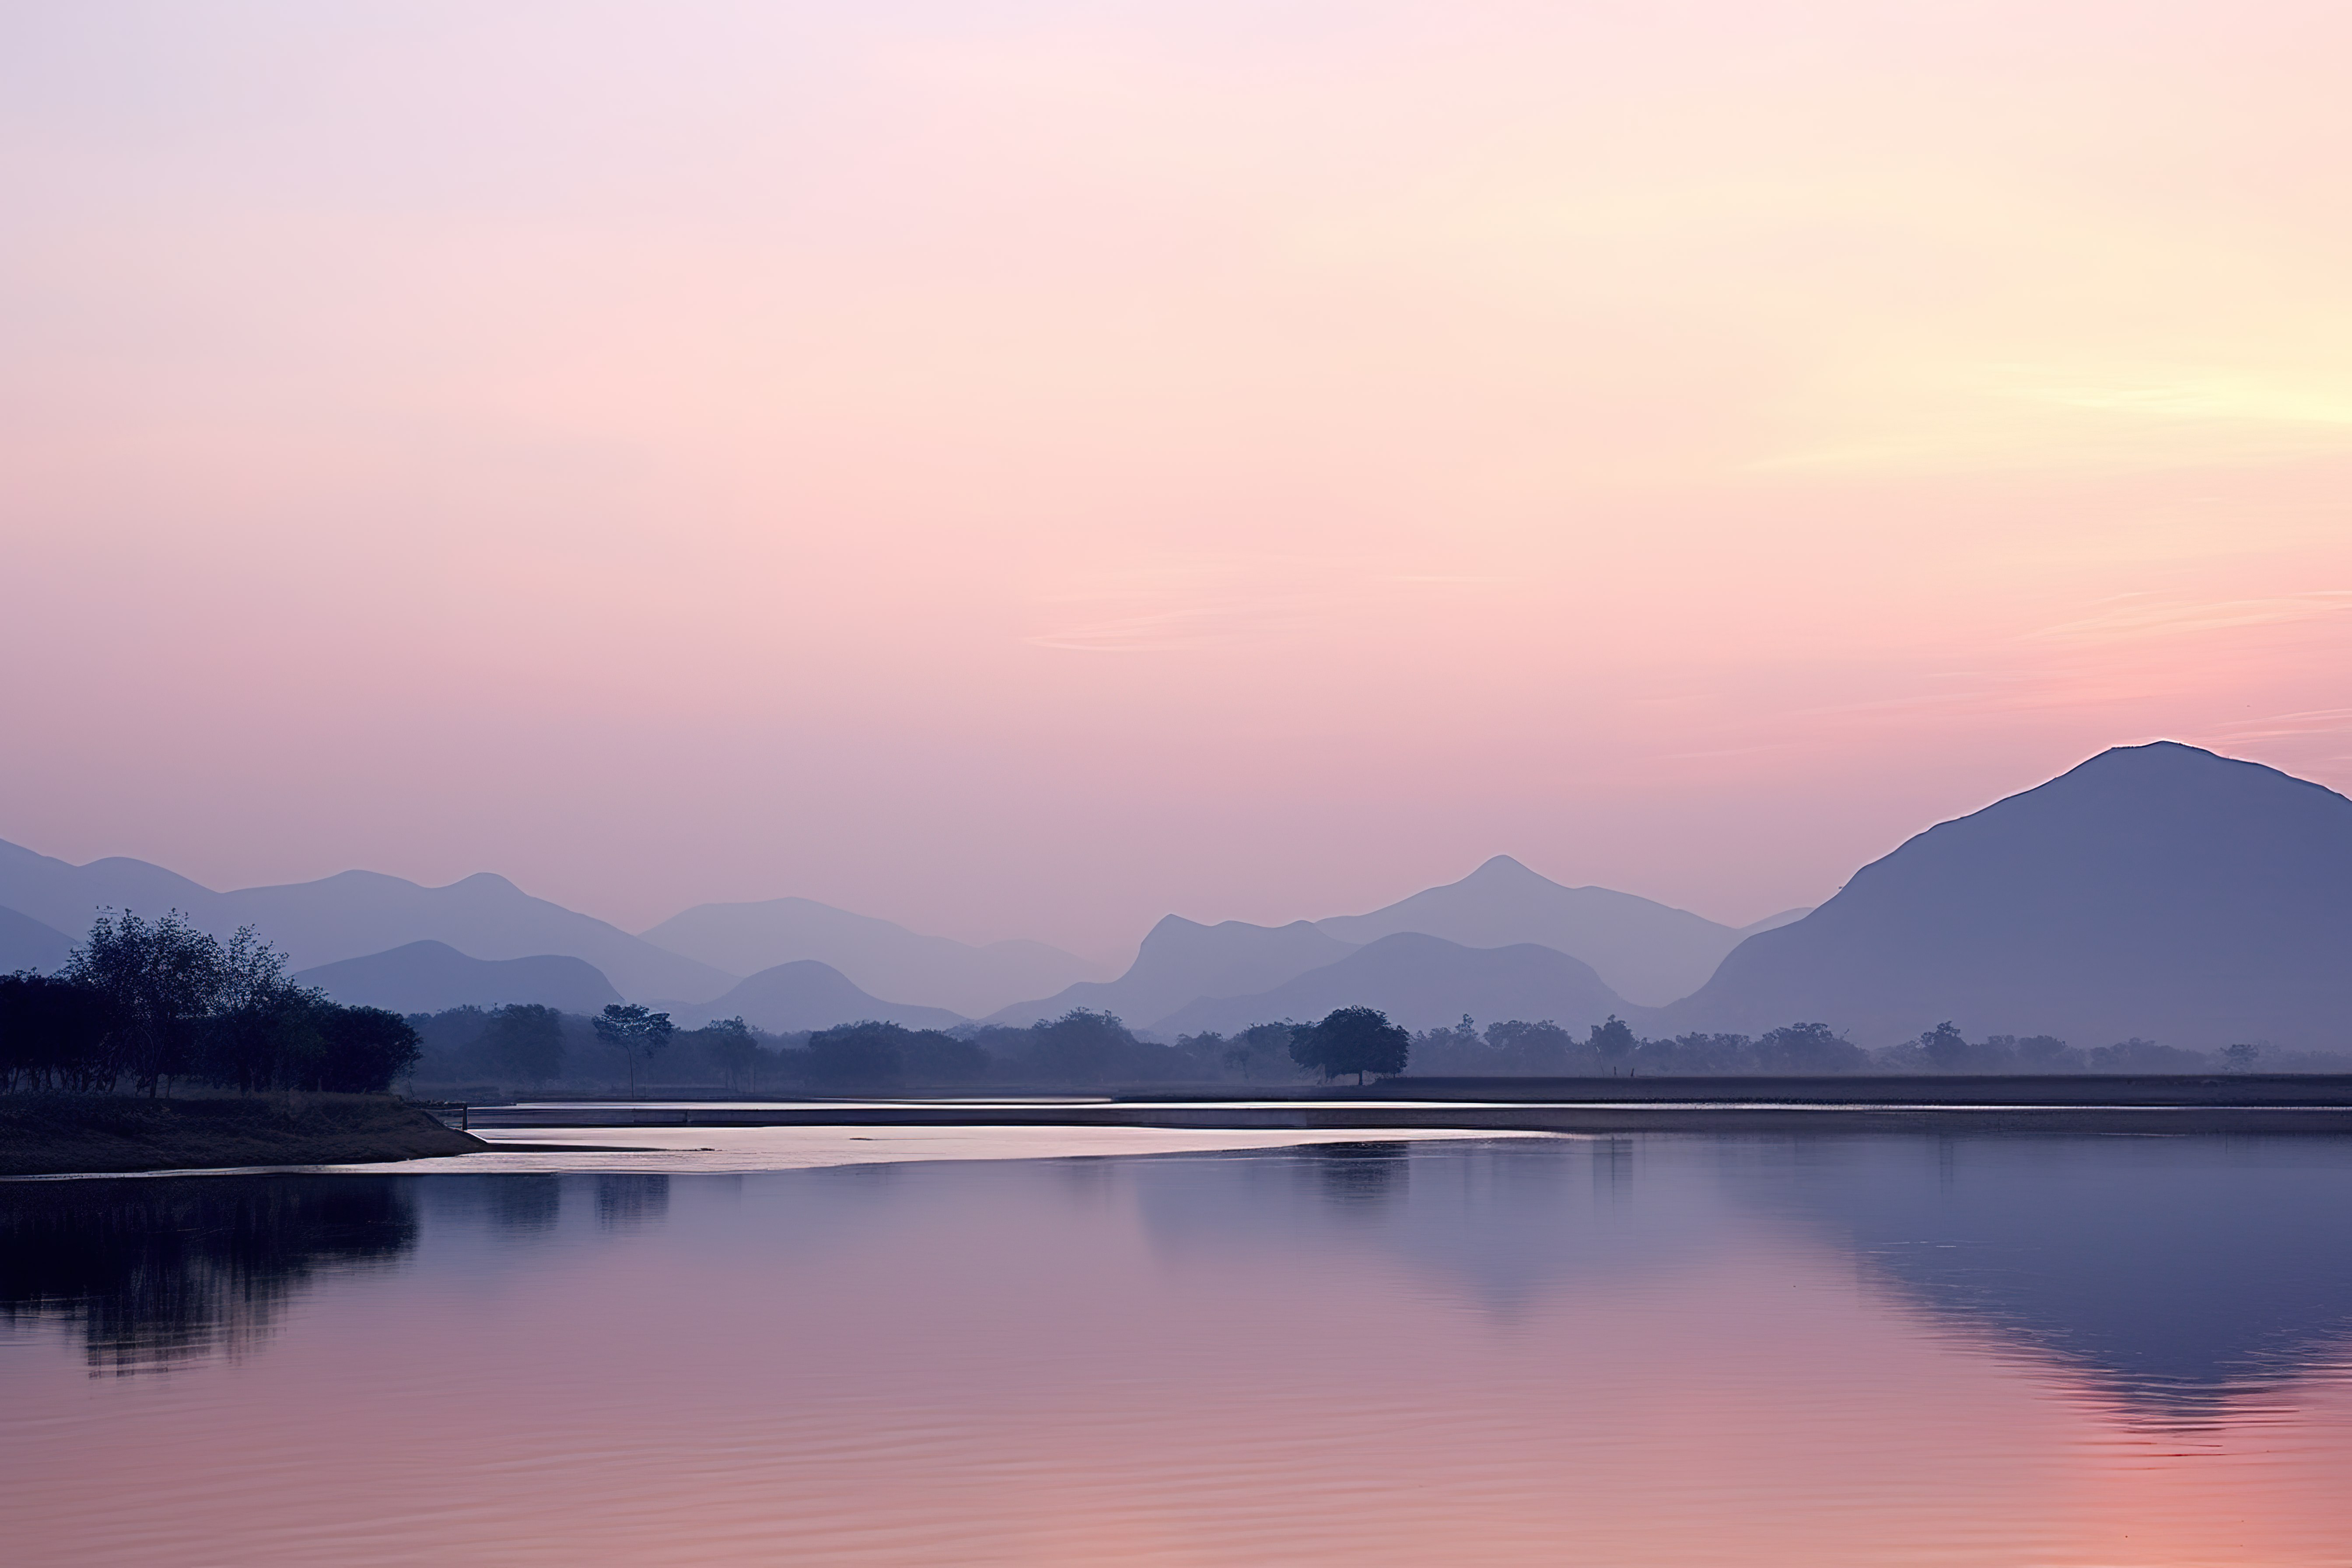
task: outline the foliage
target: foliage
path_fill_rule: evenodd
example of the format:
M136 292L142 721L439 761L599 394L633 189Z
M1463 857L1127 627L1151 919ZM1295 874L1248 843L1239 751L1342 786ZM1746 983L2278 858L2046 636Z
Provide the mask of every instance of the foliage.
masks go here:
M1363 1005L1337 1008L1318 1023L1295 1030L1290 1050L1294 1059L1328 1078L1353 1071L1360 1084L1366 1072L1390 1077L1405 1071L1412 1041L1407 1030L1391 1023L1384 1012Z
M0 1081L7 1087L111 1093L123 1080L152 1097L174 1078L250 1092L279 1089L379 1092L416 1059L419 1040L404 1020L376 1009L346 1007L286 979L284 957L245 927L225 943L173 910L151 921L131 912L101 915L58 977L14 976L0 982Z
M505 1075L527 1083L541 1084L562 1077L566 1055L562 1016L554 1007L531 1004L509 1004L488 1015L483 1040L489 1056Z
M614 1004L606 1005L593 1026L599 1040L622 1053L627 1069L630 1090L635 1093L639 1063L648 1062L667 1048L676 1028L667 1013L656 1013L638 1004Z

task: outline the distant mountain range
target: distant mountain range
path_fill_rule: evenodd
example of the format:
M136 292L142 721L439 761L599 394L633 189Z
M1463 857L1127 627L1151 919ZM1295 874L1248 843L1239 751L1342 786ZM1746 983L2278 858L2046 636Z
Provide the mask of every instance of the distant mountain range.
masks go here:
M217 892L150 863L116 857L79 867L0 842L0 904L79 939L101 907L123 908L153 917L175 908L220 936L250 923L299 970L375 953L419 941L440 941L474 958L499 959L564 954L593 963L624 994L710 997L732 985L739 977L658 947L599 920L526 894L502 877L483 872L443 888L426 888L396 877L355 870L306 883Z
M1495 948L1532 943L1573 955L1589 965L1623 1002L1659 1006L1696 991L1746 936L1801 919L1808 910L1791 909L1744 928L1729 928L1683 910L1600 887L1568 888L1538 874L1509 856L1496 856L1462 880L1431 889L1367 914L1318 920L1318 928L1340 941L1360 945L1404 931L1437 936L1469 948Z
M100 907L184 911L218 934L250 922L308 979L343 998L415 1010L539 1000L581 1011L614 994L656 1003L688 1024L740 1014L764 1028L785 1032L870 1017L938 1027L974 1016L1019 1026L1080 1007L1105 1010L1163 1037L1372 1004L1417 1029L1459 1018L1552 1020L1576 1029L1615 1012L1645 1033L1759 1032L1796 1021L1824 1021L1864 1046L1886 1046L1950 1018L1967 1035L2048 1033L2085 1047L2137 1037L2202 1048L2244 1040L2292 1050L2352 1048L2352 800L2272 769L2166 742L2108 751L2052 782L1923 833L1861 871L1828 903L1735 930L1630 894L1553 883L1507 856L1380 910L1276 926L1163 918L1116 979L1086 978L1085 962L1041 942L962 943L798 899L696 906L639 936L532 896L488 873L437 889L358 870L303 884L216 892L156 866L118 858L79 867L0 842L0 969L56 967Z
M1553 1020L1577 1032L1630 1007L1583 962L1549 947L1528 943L1477 949L1418 932L1397 932L1255 994L1196 1001L1155 1023L1153 1031L1166 1037L1212 1030L1225 1034L1265 1021L1310 1021L1343 1005L1374 1005L1408 1028L1418 1030L1452 1025L1475 1008L1482 1022Z
M1101 978L1104 968L1043 942L1015 940L979 946L915 932L892 921L848 912L805 899L789 898L757 902L702 904L640 933L648 942L734 974L751 974L794 961L814 960L830 965L866 993L975 1017L985 1016L1021 997L1047 994L1080 981Z
M780 1034L828 1028L842 1024L869 1020L899 1024L911 1028L947 1028L966 1021L952 1011L883 1001L867 994L830 965L805 959L773 966L751 976L711 1002L671 1007L672 1016L682 1026L697 1026L713 1020L739 1016L756 1027Z
M291 976L299 984L316 987L341 1003L384 1007L405 1014L440 1011L465 1005L489 1008L509 1004L534 1004L589 1016L622 999L603 973L582 959L562 955L541 955L503 960L473 959L443 942L425 940L383 952L315 967Z
M66 963L72 942L63 932L13 909L0 908L0 973L28 970L48 973Z
M1824 1021L1867 1047L1893 1043L1949 1018L1967 1035L2048 1033L2089 1047L2137 1037L2201 1048L2244 1041L2327 1052L2352 1049L2352 800L2275 770L2170 742L2110 750L2042 785L1923 833L1856 873L1841 892L1803 920L1743 942L1702 989L1656 1014L1653 1028L1756 1031L1799 1019Z
M1114 1013L1133 1026L1155 1027L1160 1019L1201 998L1257 993L1355 952L1356 945L1335 939L1306 921L1272 928L1232 920L1211 927L1172 915L1164 917L1144 939L1134 963L1116 981L1076 984L1052 997L1006 1007L988 1021L1017 1026L1059 1016L1075 1008Z

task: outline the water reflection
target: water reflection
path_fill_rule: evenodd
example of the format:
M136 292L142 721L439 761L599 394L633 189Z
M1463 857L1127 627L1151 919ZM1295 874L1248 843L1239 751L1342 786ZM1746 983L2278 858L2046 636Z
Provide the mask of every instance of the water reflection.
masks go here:
M598 1224L607 1230L629 1230L660 1221L667 1213L670 1177L664 1174L638 1175L607 1175L594 1177Z
M406 1186L390 1178L258 1176L255 1177L14 1184L0 1200L0 1321L59 1321L78 1328L89 1368L121 1373L153 1369L216 1352L240 1354L266 1339L287 1307L324 1271L390 1263L415 1247L420 1227Z
M1869 1274L1947 1324L2084 1369L2113 1397L2178 1417L2192 1416L2221 1399L2284 1382L2339 1360L2352 1338L2352 1157L2334 1140L2292 1139L1950 1139L1820 1140L1749 1149L1738 1185L1751 1196L1823 1227L1855 1254Z
M1411 1145L1400 1142L1368 1142L1358 1143L1335 1143L1314 1146L1302 1155L1300 1163L1316 1173L1318 1189L1323 1199L1340 1213L1360 1213L1382 1207L1406 1195L1411 1170Z
M2352 1301L2352 1142L1621 1138L1283 1149L1134 1159L944 1163L728 1175L434 1175L0 1184L0 1308L42 1331L0 1338L0 1449L13 1562L162 1563L317 1563L796 1561L877 1564L1274 1562L1335 1564L1804 1563L1811 1568L2340 1563L2352 1530L2352 1383L2316 1373L2340 1352ZM173 1364L173 1378L93 1382L57 1334L92 1365ZM2210 1413L2193 1442L2140 1411Z

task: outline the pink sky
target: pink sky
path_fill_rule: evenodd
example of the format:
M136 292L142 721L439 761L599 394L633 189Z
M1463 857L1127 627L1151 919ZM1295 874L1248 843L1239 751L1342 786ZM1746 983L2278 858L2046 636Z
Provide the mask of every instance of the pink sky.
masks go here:
M1913 830L2031 784L2107 745L2169 735L2352 787L2352 12L2336 3L1405 5L710 5L45 7L0 20L0 469L9 718L0 837L72 859L131 853L229 886L372 867L437 883L482 868L635 929L698 900L801 894L971 939L1027 934L1114 955L1161 912L1275 921L1371 907L1507 852L1564 882L1601 881L1738 922L1820 898Z

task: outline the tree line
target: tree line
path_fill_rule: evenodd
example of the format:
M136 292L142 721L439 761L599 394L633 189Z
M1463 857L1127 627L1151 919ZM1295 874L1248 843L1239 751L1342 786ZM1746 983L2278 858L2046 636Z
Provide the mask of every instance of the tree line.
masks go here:
M25 972L0 977L0 1090L110 1093L125 1087L153 1097L180 1082L251 1092L278 1089L381 1093L407 1070L419 1053L417 1034L404 1019L382 1008L344 1006L286 977L286 959L247 926L223 942L174 910L151 921L131 912L101 914L54 976Z
M946 1032L867 1020L818 1031L772 1035L734 1017L688 1029L639 1005L614 1005L594 1019L519 1005L488 1011L469 1007L411 1018L426 1043L416 1079L457 1089L565 1081L612 1086L720 1087L731 1092L846 1092L928 1088L1047 1088L1223 1082L1276 1085L1377 1077L1811 1075L1853 1073L2197 1072L2264 1066L2289 1070L2341 1070L2336 1058L2270 1057L2252 1043L2210 1055L2136 1039L2082 1050L2053 1037L1995 1035L1971 1041L1947 1022L1889 1047L1867 1049L1818 1022L1799 1022L1760 1034L1695 1033L1654 1040L1614 1016L1579 1033L1550 1020L1459 1024L1409 1034L1374 1008L1341 1008L1313 1023L1267 1022L1234 1032L1181 1036L1171 1046L1140 1039L1114 1014L1079 1009L1024 1026L963 1026Z
M1116 1014L1079 1008L1025 1026L967 1026L947 1032L866 1019L822 1030L777 1035L752 1027L739 1016L688 1028L641 1005L613 1005L593 1018L564 1015L544 1005L518 1005L490 1009L466 1007L409 1017L423 1044L415 1080L457 1090L572 1082L636 1090L650 1082L670 1088L719 1087L730 1092L858 1092L903 1088L1076 1087L1203 1082L1235 1077L1257 1081L1393 1075L1405 1069L1412 1037L1372 1008L1343 1008L1311 1025L1264 1025L1229 1041L1220 1034L1184 1038L1173 1046L1139 1039Z
M1871 1050L1817 1022L1794 1023L1755 1037L1734 1033L1690 1033L1668 1038L1644 1039L1614 1016L1578 1037L1556 1023L1511 1020L1480 1027L1466 1015L1454 1026L1421 1032L1412 1037L1416 1071L1426 1076L1801 1075L1855 1073L2182 1073L2248 1069L2262 1062L2279 1070L2341 1071L2342 1058L2303 1055L2273 1058L2258 1042L2237 1043L2211 1054L2137 1038L2084 1049L2053 1036L1993 1034L1973 1042L1948 1020L1910 1039Z

